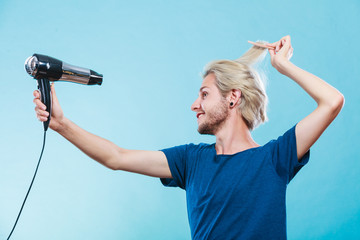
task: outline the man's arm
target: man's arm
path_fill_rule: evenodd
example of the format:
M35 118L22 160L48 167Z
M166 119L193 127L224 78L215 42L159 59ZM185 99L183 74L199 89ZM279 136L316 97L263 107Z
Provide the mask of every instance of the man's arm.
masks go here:
M312 74L307 72L296 66L289 61L292 55L292 49L289 35L277 42L269 45L275 47L275 49L269 49L272 65L281 73L289 77L302 87L318 104L317 108L310 114L298 123L295 130L297 146L297 155L299 160L304 155L317 140L338 114L343 106L344 102L344 96L336 89L318 77L317 77Z
M172 178L171 174L165 154L160 151L150 151L130 150L124 149L105 139L90 133L79 127L64 116L56 95L56 93L53 85L51 86L52 96L52 113L49 127L60 134L72 143L90 157L107 167L114 170L123 170L155 177ZM49 114L45 110L45 105L40 100L40 95L38 91L34 91L34 102L36 105L35 110L40 121L46 121Z

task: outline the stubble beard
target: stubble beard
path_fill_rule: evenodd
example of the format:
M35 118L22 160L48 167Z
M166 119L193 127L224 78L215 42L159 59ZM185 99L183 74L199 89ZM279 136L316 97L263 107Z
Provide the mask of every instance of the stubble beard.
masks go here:
M229 109L227 108L227 104L226 100L222 100L219 104L215 106L210 110L206 113L206 118L203 123L200 124L198 128L198 132L201 134L215 135L218 131L223 126L229 115Z

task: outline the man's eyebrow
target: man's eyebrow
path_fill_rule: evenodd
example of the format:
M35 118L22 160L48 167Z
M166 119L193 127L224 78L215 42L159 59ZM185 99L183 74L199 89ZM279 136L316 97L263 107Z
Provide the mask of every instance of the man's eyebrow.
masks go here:
M204 86L200 88L199 92L200 92L205 88L209 88L206 86Z

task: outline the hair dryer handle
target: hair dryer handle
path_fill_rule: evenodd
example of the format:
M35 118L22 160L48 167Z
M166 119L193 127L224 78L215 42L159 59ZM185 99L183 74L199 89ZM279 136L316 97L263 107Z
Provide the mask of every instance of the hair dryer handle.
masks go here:
M43 123L44 127L44 131L47 131L50 121L51 115L51 93L50 82L47 78L43 78L41 79L37 79L38 84L38 88L40 92L41 96L41 100L43 104L44 103L46 107L46 110L49 114L48 120L44 122Z

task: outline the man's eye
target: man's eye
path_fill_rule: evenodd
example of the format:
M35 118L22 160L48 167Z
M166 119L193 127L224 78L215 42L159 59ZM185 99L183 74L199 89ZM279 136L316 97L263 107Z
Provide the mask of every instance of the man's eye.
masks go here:
M209 94L207 92L203 92L202 96L203 94L203 97L205 97Z

